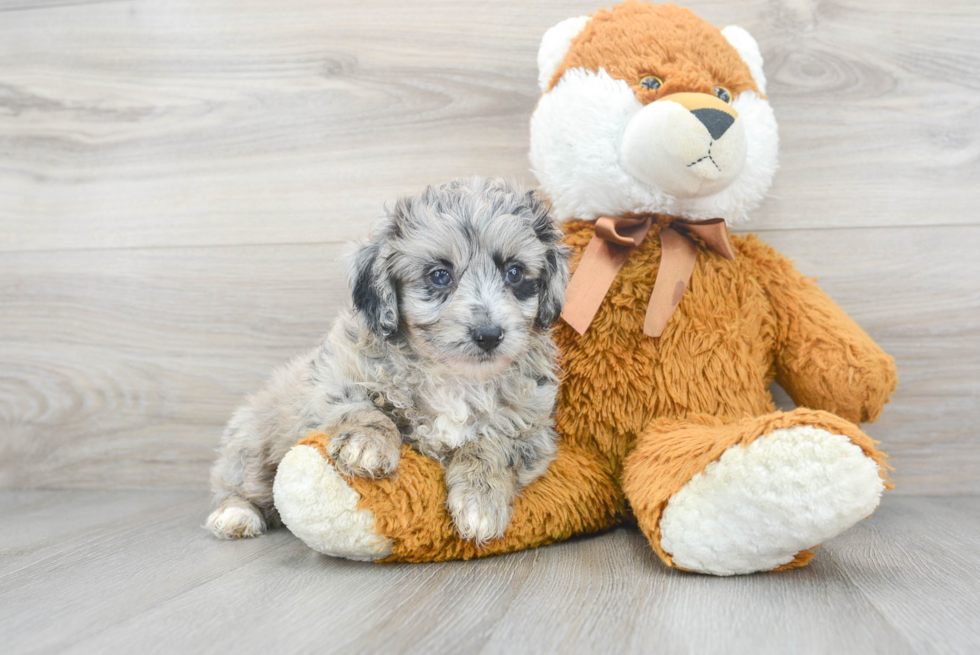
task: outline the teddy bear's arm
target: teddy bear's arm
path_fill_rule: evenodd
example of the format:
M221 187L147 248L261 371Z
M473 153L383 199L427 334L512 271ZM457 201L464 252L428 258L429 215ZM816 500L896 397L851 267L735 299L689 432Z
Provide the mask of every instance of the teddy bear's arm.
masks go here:
M810 279L803 277L790 261L753 235L736 241L740 254L756 264L756 273L772 305L777 320L776 379L798 405L832 412L855 423L876 420L897 384L897 374L894 362L859 326Z

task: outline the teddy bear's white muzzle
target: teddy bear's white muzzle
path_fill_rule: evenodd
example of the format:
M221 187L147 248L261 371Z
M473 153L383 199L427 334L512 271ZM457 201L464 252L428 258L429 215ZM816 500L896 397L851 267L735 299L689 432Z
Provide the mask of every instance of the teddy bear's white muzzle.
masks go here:
M695 198L715 194L729 186L741 171L746 158L747 148L744 127L736 112L719 101L700 101L691 95L715 99L704 94L676 94L686 97L675 100L672 95L647 105L633 116L625 129L620 150L621 165L628 173L642 183L681 198Z

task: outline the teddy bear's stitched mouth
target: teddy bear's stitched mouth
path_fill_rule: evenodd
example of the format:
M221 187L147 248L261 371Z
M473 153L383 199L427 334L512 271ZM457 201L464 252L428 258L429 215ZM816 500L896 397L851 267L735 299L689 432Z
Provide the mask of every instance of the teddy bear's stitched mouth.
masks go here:
M686 168L690 168L695 165L706 159L710 161L716 168L720 173L722 170L721 168L713 158L711 152L711 147L714 145L715 141L712 141L709 145L708 149L708 153L704 156L688 164Z

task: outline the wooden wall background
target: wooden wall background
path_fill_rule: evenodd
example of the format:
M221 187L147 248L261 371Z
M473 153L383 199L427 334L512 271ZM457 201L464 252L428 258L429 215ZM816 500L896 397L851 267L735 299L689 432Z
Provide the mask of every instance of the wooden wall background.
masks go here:
M344 300L341 257L347 240L363 235L385 200L461 174L504 174L527 180L527 123L537 97L534 64L538 40L547 27L566 17L594 11L598 0L527 1L246 0L0 0L0 488L206 487L206 473L223 424L243 394L259 387L273 366L314 343ZM782 132L782 167L770 196L750 225L812 275L898 360L902 385L879 423L868 428L893 456L898 494L980 493L980 191L980 5L974 0L923 3L919 0L748 0L728 2L691 0L691 7L718 26L738 22L759 39Z

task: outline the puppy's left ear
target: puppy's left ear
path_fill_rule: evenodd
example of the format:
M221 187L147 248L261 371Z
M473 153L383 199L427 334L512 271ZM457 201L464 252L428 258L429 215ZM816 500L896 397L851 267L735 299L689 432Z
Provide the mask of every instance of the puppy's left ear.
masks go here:
M537 237L546 247L545 264L538 280L539 296L538 311L535 322L536 326L541 329L548 329L558 320L565 300L565 292L569 276L568 265L569 249L561 243L562 233L558 226L549 214L549 207L533 192L529 192L526 197L527 206L531 214L532 227Z
M377 225L377 234L372 240L358 248L348 272L348 277L354 308L362 317L367 327L380 339L386 340L397 334L399 321L397 294L385 256L387 229L387 225Z

